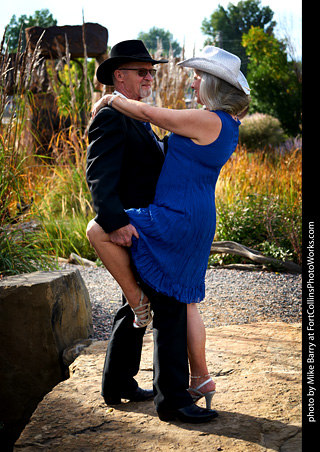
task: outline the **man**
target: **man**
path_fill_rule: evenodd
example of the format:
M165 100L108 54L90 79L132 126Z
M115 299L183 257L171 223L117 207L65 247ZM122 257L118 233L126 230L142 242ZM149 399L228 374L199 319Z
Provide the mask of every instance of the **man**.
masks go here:
M131 225L124 209L145 207L153 201L156 185L164 160L163 143L160 145L144 124L125 116L109 106L100 110L89 128L89 145L87 159L87 182L91 192L97 217L88 224L87 236L103 262L105 238L106 232L113 243L128 247L132 244L132 235L137 236L137 230ZM146 328L133 328L133 313L127 302L117 312L107 350L102 381L102 394L107 404L118 404L124 398L134 401L148 400L154 396L157 411L161 420L167 421L177 418L185 422L205 422L217 416L216 411L203 409L195 405L188 391L187 318L186 305L174 299L158 293L139 281L151 304L154 314L153 328L155 349L154 354L154 391L141 389L134 378L139 369L143 337ZM97 70L97 77L100 82L107 85L114 85L116 93L139 102L142 98L150 96L154 72L153 64L168 62L153 60L141 40L131 40L118 43L112 48L110 58L102 63Z

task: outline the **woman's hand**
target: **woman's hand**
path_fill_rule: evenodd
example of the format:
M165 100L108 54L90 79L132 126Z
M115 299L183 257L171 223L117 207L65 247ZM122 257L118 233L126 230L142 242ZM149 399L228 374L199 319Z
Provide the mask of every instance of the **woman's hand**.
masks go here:
M107 94L109 95L105 95L99 100L95 103L91 111L91 118L93 119L96 115L100 109L108 105L108 103L110 100L112 96L113 95Z

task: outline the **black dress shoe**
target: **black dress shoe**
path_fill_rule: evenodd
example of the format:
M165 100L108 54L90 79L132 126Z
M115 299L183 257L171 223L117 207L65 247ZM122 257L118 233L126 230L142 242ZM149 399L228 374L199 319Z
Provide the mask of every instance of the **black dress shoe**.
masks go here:
M176 419L176 418L183 422L188 423L201 423L208 422L217 417L218 417L218 413L214 410L202 408L194 404L193 404L186 407L175 410L158 411L158 415L161 421L172 421Z
M112 395L108 396L104 396L104 399L107 405L114 405L119 404L121 403L121 399L127 399L133 402L138 402L145 401L153 399L154 395L153 390L145 390L137 386L136 390L128 394L125 394L121 396Z

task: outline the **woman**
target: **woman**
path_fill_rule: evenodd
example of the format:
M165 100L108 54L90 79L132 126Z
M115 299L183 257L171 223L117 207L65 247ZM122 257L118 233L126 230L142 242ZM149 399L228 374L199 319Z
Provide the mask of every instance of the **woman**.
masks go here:
M204 280L211 245L215 231L215 185L221 169L235 150L238 140L239 115L246 111L250 101L248 84L240 69L240 58L214 46L206 46L198 57L186 60L177 64L195 69L195 75L192 87L196 93L198 103L206 106L206 110L175 110L154 107L115 95L104 96L95 106L93 115L106 104L135 119L145 122L150 122L173 133L169 139L167 155L158 182L154 202L147 208L126 210L135 229L131 255L134 264L142 280L155 290L188 304L188 348L191 372L190 392L195 401L205 395L208 408L216 386L209 376L205 358L205 328L196 306L205 296ZM127 250L109 241L107 253L102 261L118 282L135 314L134 326L143 327L152 320L149 300L142 292L133 274Z

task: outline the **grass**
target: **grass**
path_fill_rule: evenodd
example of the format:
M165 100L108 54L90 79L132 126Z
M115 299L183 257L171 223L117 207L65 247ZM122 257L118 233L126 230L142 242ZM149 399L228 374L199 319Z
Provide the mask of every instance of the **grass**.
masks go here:
M48 178L45 191L39 204L40 208L43 213L43 223L48 235L46 242L48 246L52 246L55 250L57 255L67 258L73 252L86 258L92 260L96 260L96 256L94 251L90 246L85 233L87 224L95 215L91 203L91 196L86 184L84 164L85 166L85 153L78 158L71 158L61 166L48 167Z

